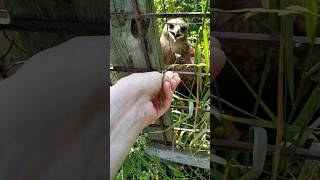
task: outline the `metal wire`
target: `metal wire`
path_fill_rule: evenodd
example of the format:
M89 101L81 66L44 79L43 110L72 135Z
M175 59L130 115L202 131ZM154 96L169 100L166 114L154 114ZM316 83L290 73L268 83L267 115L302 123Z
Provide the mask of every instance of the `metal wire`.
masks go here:
M142 13L139 15L143 18L153 19L162 18L176 18L180 17L191 18L202 18L206 15L210 15L210 13L209 12L205 13L199 12L181 12L177 13ZM129 13L111 13L111 17L112 19L121 18L119 17L126 19L132 19L134 15L135 14Z

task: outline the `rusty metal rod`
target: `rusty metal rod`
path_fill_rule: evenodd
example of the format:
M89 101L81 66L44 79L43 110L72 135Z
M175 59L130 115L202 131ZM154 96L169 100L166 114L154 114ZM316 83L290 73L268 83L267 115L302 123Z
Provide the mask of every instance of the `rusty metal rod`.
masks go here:
M54 21L45 20L25 19L18 19L12 18L10 24L0 24L0 29L8 30L13 31L32 31L37 32L58 33L66 33L80 35L106 35L110 34L110 29L108 25L107 26L108 22L104 23L95 23L89 24L91 23L70 22Z
M280 38L272 35L270 34L264 34L248 33L228 32L211 31L210 35L215 37L222 41L227 43L236 44L243 46L244 44L250 46L258 46L256 45L265 46L271 46L278 47L280 42ZM294 46L297 48L306 47L308 47L309 41L308 43L308 38L304 36L294 36L293 39ZM314 44L319 47L320 45L320 37L316 38Z
M190 108L187 106L171 106L171 108L183 109L187 110ZM199 110L197 111L206 112L210 112L210 109L203 108L199 108L200 107L196 108ZM194 110L195 112L195 109Z
M191 18L200 18L204 17L205 14L201 12L179 12L177 13L142 13L138 15L142 17L143 18L153 19L162 18L176 18L180 17ZM131 13L111 13L111 18L113 19L121 17L122 18L126 19L130 19L134 18L135 14ZM206 15L210 15L210 12L207 12Z
M236 141L220 139L214 139L211 141L213 149L211 152L213 152L213 150L234 151L250 152L251 154L253 151L253 143ZM293 153L295 158L300 159L305 159L320 160L320 151L318 150L314 150L302 148L297 148L296 151L292 152ZM281 151L281 155L289 156L291 153L289 149L288 148L282 147ZM275 145L268 145L267 149L268 154L273 154L275 151Z
M124 72L133 73L148 72L153 71L155 70L149 70L145 68L134 68L118 67L110 67L110 71ZM193 72L181 71L172 71L176 73L177 73L182 76L197 76L197 73ZM206 77L207 76L206 73L201 73L202 77ZM210 76L210 72L208 75Z

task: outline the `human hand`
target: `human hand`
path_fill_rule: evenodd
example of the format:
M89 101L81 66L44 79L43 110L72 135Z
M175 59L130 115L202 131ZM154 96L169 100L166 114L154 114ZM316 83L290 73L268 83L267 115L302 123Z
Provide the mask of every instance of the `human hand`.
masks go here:
M152 97L151 102L152 102L155 113L156 119L160 117L169 109L171 102L173 94L177 87L181 81L181 80L178 74L170 71L167 71L164 75L162 85L162 87L156 96Z
M134 142L135 142L138 135L142 130L164 114L169 109L172 99L173 93L181 80L178 74L169 71L164 75L158 72L136 73L121 79L110 89L110 145L111 153L110 166L110 178L114 177L117 171L123 162Z
M155 122L155 120L159 118L169 109L171 102L173 94L181 80L178 74L168 71L163 75L157 72L153 72L141 74L138 75L145 76L143 77L147 79L143 83L139 83L142 93L139 95L141 99L145 100L141 110L145 116L143 119L145 119L143 127L146 127ZM137 78L137 80L142 80L142 78Z
M123 101L121 107L128 107L123 104L130 104L132 105L125 110L127 113L131 113L131 117L136 117L140 125L142 122L142 129L148 126L152 123L158 118L162 116L169 108L172 100L173 93L177 87L181 80L178 74L168 71L163 75L158 72L136 73L130 75L119 80L113 88L119 89L112 94L121 93L121 98L116 101ZM120 111L115 111L118 113ZM116 107L113 109L117 109Z

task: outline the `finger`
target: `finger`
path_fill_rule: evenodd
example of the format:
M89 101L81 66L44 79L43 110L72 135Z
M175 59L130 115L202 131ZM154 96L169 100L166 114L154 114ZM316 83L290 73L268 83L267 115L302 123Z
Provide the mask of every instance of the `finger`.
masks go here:
M172 71L167 71L164 75L164 79L163 77L164 81L169 80L173 78L174 74Z
M179 78L180 80L180 77L178 73L174 73L173 76L173 78Z
M164 91L165 100L168 100L170 103L173 93L173 92L171 88L171 83L167 82L166 82L164 86L163 92Z
M138 85L142 86L144 87L140 87L145 91L145 94L152 96L154 96L160 92L161 91L162 83L163 74L155 71L153 72L141 73L141 77L137 78L141 81L144 81Z
M179 84L180 84L181 80L179 77L176 77L170 81L173 81L171 85L171 88L173 92L175 91Z
M178 73L173 73L173 77L175 78L176 77L180 77Z
M174 89L176 89L176 87L180 84L181 80L181 77L180 79L179 74L175 73L174 72L173 78L176 82L176 85Z
M157 118L157 112L153 105L154 105L153 102L149 101L145 103L143 108L144 112L143 114L144 114L143 120L144 119L146 120L144 124L145 124L144 127L146 127L153 123L154 123Z
M171 79L170 82L171 90L174 91L175 91L176 87L177 87L177 83L175 79Z
M181 81L180 77L175 77L175 81L177 82L177 87L179 85Z
M164 92L163 106L160 108L159 112L159 116L158 114L159 117L163 115L168 109L171 103L171 101L173 93L171 89L171 86L169 82L167 81L165 81L163 85L163 94Z

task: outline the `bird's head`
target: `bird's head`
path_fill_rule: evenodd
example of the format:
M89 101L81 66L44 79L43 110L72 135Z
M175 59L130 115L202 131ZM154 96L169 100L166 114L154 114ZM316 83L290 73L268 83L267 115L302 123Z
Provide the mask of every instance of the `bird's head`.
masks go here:
M181 19L179 18L177 19L172 19L167 22L164 27L163 30L164 35L168 36L168 37L173 39L175 41L173 42L180 40L184 41L187 39L188 35L188 24Z

